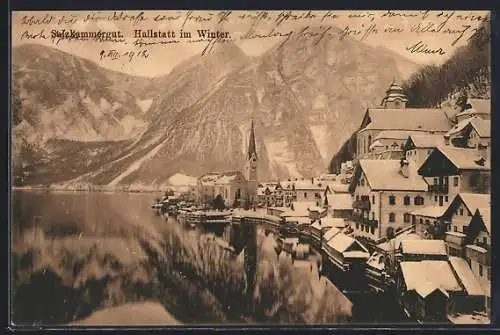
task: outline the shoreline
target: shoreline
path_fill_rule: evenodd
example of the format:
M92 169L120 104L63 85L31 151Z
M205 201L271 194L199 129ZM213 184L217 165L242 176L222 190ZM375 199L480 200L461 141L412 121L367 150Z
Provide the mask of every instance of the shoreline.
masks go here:
M169 188L154 189L136 188L131 187L127 188L120 188L101 186L91 186L91 185L83 187L59 186L53 185L43 186L35 185L33 186L11 186L11 191L26 191L49 192L91 192L114 193L163 193L172 190L175 192L180 192L188 186L184 187L173 186Z

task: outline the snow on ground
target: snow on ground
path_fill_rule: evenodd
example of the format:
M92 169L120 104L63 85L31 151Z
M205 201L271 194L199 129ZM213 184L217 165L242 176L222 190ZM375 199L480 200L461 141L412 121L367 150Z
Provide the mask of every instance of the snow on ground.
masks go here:
M134 162L122 173L108 184L108 186L114 186L133 172L139 169L142 164L146 161L150 159L166 144L169 139L167 138L155 147L152 150L142 157Z
M311 125L310 130L317 147L325 163L328 162L330 153L328 142L328 126L325 124L318 125Z
M140 303L126 304L118 307L110 308L106 308L95 312L87 318L83 320L74 322L73 325L118 326L129 326L162 325L169 325L182 324L169 313L165 309L161 304L154 302L146 302L144 303Z

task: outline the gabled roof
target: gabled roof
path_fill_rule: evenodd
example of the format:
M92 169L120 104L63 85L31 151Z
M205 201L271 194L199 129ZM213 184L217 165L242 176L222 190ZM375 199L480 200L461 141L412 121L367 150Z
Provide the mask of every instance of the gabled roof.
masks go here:
M409 136L414 135L421 133L420 131L416 132L415 131L401 130L385 130L383 131L382 131L376 136L374 140L388 139L392 139L403 140L408 138Z
M451 123L442 109L416 108L395 109L375 108L369 108L366 113L360 128L360 130L364 128L375 130L402 130L425 131L431 131L446 132L451 127Z
M323 226L328 226L340 228L344 228L346 225L346 223L344 219L343 218L325 217L320 219Z
M407 178L400 173L401 166L400 160L368 160L360 160L356 169L355 176L351 183L351 190L354 190L361 172L363 172L367 180L369 185L372 190L385 190L418 191L427 191L428 185L422 177L418 175L414 175Z
M491 121L483 119L477 116L475 116L470 118L463 120L458 123L447 132L444 136L451 136L459 134L466 132L468 127L473 127L481 138L491 138Z
M429 206L418 209L417 209L411 212L411 214L416 215L427 217L435 218L439 218L443 216L446 211L447 207L443 206Z
M472 108L467 109L457 114L456 117L467 115L475 116L476 115L490 115L491 113L491 100L489 99L468 99L468 104L470 104Z
M355 239L352 237L342 233L336 235L327 243L330 247L339 252L342 253L348 250L351 246L355 244L359 246L364 252L368 252L368 250L360 243Z
M420 286L422 282L430 282L439 287L447 291L460 291L462 290L453 273L451 267L447 261L423 260L425 261L417 261L401 262L400 264L407 291L415 290Z
M402 253L407 254L430 255L443 255L443 256L447 255L446 246L445 242L442 240L402 240L401 245Z
M443 289L438 285L432 282L428 281L423 281L425 282L418 283L416 288L415 289L416 293L420 295L421 297L425 298L434 292L437 291L443 294L444 296L449 297L449 294Z
M481 170L490 171L490 162L489 158L486 158L476 149L459 148L451 146L438 146L430 153L417 172L421 175L423 170L429 168L434 160L441 155L450 161L457 170Z
M338 193L336 194L327 194L328 204L332 210L337 210L352 209L353 207L353 201L352 196L348 193Z
M444 137L442 134L429 134L422 133L418 134L412 134L408 136L407 141L405 146L412 142L414 148L434 148L438 146L443 145L445 144Z
M481 208L482 209L486 209L491 207L491 198L490 194L465 193L459 193L456 197L460 197L467 208L470 211L471 215L475 213L477 209ZM481 214L483 214L482 211Z
M422 240L422 237L415 233L411 231L407 231L402 233L390 240L379 244L376 246L380 249L389 252L391 252L399 249L402 241L407 240Z

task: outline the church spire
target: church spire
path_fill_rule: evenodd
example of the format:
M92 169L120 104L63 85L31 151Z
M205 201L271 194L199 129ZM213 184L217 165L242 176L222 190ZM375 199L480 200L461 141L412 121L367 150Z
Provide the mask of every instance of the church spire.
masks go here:
M255 142L254 125L253 120L252 118L251 124L251 128L249 141L248 152L248 159L251 159L254 154L256 159L257 157L256 146Z

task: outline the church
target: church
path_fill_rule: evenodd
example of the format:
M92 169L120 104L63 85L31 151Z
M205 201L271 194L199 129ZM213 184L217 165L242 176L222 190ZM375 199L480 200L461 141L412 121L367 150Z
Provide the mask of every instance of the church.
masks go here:
M213 172L202 175L198 180L197 185L197 202L201 204L209 203L219 195L224 199L225 207L238 207L243 206L247 201L250 207L255 205L258 180L257 171L258 159L255 136L254 124L252 119L249 138L248 149L245 158L245 163L244 172L238 171Z

